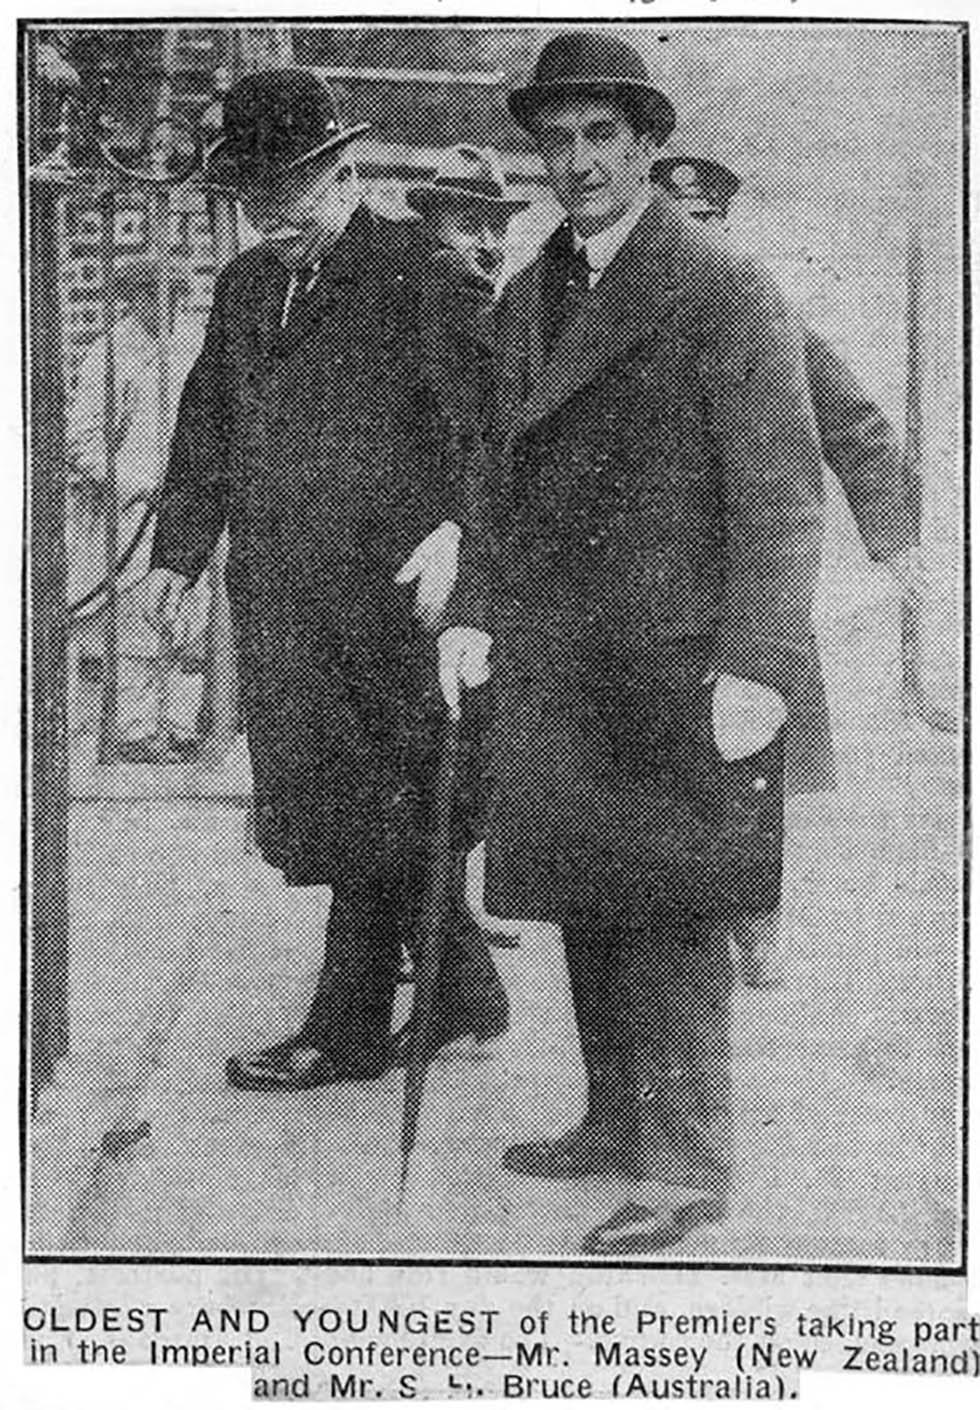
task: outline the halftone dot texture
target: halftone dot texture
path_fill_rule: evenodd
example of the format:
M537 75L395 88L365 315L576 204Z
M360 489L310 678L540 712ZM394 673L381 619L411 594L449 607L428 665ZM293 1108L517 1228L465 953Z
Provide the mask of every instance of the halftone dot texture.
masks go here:
M615 861L630 917L606 943L610 904L593 922L599 1033L611 1034L637 1177L590 1173L560 1181L525 1179L500 1166L508 1144L561 1134L584 1117L587 1093L565 953L553 926L525 924L519 950L493 952L510 1004L510 1029L482 1052L433 1064L405 1208L395 1206L402 1074L293 1094L233 1092L224 1082L225 1058L296 1031L305 1019L323 959L324 893L346 864L362 878L382 847L414 846L437 741L400 709L426 643L395 644L365 615L339 670L317 671L303 653L357 596L334 570L321 522L374 496L371 530L342 544L343 571L394 574L397 534L420 502L422 418L406 418L415 355L401 298L373 264L340 270L297 316L324 320L288 387L271 344L246 352L260 383L248 401L239 384L200 413L183 453L189 468L231 421L237 478L207 476L204 499L214 512L254 477L232 587L250 607L238 620L246 717L265 719L255 764L257 801L243 738L218 773L180 757L197 719L203 646L163 665L127 594L121 617L123 735L156 735L164 701L169 759L92 768L101 668L97 625L71 633L72 796L69 819L70 1053L40 1100L31 1142L29 1250L128 1254L503 1259L575 1259L588 1230L660 1179L727 1191L727 1218L693 1231L661 1260L954 1267L960 1256L959 754L956 740L903 718L896 596L860 555L858 533L874 559L906 546L907 508L891 480L860 472L827 485L827 534L816 605L827 704L807 715L801 752L813 770L796 781L787 739L786 781L826 785L831 727L839 789L787 800L779 937L786 982L768 995L736 987L725 935L637 921L638 878ZM623 26L678 110L676 149L720 159L743 177L732 238L767 265L810 327L831 341L900 432L905 423L909 229L925 241L921 340L922 538L934 575L930 601L959 601L958 342L959 52L952 28L722 25ZM701 270L711 289L680 288L696 319L642 284L571 349L584 360L528 427L537 477L515 503L533 570L508 621L520 647L533 627L566 618L598 552L611 555L596 619L618 614L649 653L658 622L697 621L718 584L670 552L643 578L625 507L631 462L670 455L705 432L702 408L675 399L698 367L712 398L711 434L743 467L728 519L746 536L764 505L772 533L759 539L735 588L753 641L731 637L725 669L757 652L765 679L785 681L784 632L815 572L812 509L819 486L793 498L790 425L760 353L784 306L767 281L728 287L727 265L690 256L671 271ZM549 740L599 782L648 780L678 732L675 703L601 655L595 620L562 670L593 672L592 714L569 715L566 701L525 695L523 712L494 727L506 781L526 784L525 838L503 860L535 860L531 825L548 821ZM369 30L348 32L363 64L527 71L552 28L465 31ZM526 140L484 94L448 125L453 89L398 139L428 144L427 116L448 141L494 142L515 171L528 172ZM955 696L959 614L926 610L920 667L933 699ZM210 298L204 198L180 196L175 259L192 274L192 305ZM241 357L246 302L273 326L283 293L253 260L224 310ZM63 253L65 278L99 288L91 209L72 195ZM405 119L405 89L349 85L344 118L371 118L376 142ZM553 916L594 860L560 854L522 913ZM686 506L667 476L643 509L666 543L689 544ZM728 825L755 840L782 765L745 785ZM171 522L171 539L197 568L209 555L198 499L188 491ZM134 464L159 469L151 415L139 431L139 389L121 396ZM85 534L99 535L97 498L69 519L69 571L82 587ZM91 322L70 328L69 380L76 417ZM631 356L644 321L687 360ZM582 791L564 813L615 827ZM489 819L489 906L494 900L499 803ZM255 849L255 831L270 854L303 886L288 889ZM518 225L545 238L552 220L541 202ZM295 27L296 58L318 63L313 32ZM638 334L604 359L601 340L620 334L619 314ZM376 760L395 823L378 824ZM332 730L352 709L366 726L356 738ZM299 590L310 610L290 618L281 602ZM688 884L678 848L658 854ZM534 500L544 471L563 491ZM515 662L501 661L504 686L515 690ZM405 495L385 495L392 476L405 477Z

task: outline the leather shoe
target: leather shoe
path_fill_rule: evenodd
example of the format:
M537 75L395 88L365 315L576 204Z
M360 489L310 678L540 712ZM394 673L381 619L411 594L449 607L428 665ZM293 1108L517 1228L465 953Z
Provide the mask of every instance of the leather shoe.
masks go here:
M626 1174L632 1176L636 1175L636 1162L628 1147L628 1136L615 1127L594 1121L584 1121L556 1138L520 1143L508 1147L503 1156L503 1165L506 1170L528 1177L550 1179L571 1179L599 1175Z
M462 1013L445 1017L432 1034L430 1058L463 1039L471 1039L477 1044L487 1043L503 1035L509 1027L509 1006L505 998ZM408 1059L413 1026L410 1018L393 1037L391 1049L393 1067L404 1067Z
M604 1256L642 1256L657 1252L678 1243L690 1232L701 1225L721 1221L727 1213L726 1201L720 1196L709 1196L680 1206L667 1204L652 1207L628 1203L589 1233L583 1243L582 1252L587 1255Z
M226 1075L229 1085L240 1090L259 1091L299 1091L332 1084L373 1080L383 1075L392 1066L390 1046L347 1054L335 1054L323 1051L302 1034L269 1047L230 1057L226 1064Z

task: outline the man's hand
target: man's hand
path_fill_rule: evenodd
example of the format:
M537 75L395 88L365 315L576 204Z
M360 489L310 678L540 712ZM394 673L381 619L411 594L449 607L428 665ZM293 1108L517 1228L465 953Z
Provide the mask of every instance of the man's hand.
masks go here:
M787 714L785 701L778 692L759 683L721 673L716 680L712 703L712 719L715 745L724 760L730 762L750 756L769 744L785 721Z
M450 521L443 521L415 550L396 575L395 582L404 585L417 580L415 615L426 627L435 628L451 593L456 579L461 531L458 525Z
M451 717L457 720L460 716L460 686L475 687L487 682L490 674L488 658L492 638L486 633L475 628L455 627L442 632L438 641L440 686Z
M174 651L182 648L185 626L183 611L186 595L191 585L188 579L182 575L166 568L156 568L149 573L143 585L144 603L143 609L145 618L158 632L169 637Z

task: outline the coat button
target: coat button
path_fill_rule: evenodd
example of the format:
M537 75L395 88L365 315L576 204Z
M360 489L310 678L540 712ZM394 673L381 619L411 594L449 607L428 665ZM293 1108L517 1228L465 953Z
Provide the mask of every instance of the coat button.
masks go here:
M753 781L753 789L757 792L765 791L767 787L767 781L765 777L761 776L757 776Z

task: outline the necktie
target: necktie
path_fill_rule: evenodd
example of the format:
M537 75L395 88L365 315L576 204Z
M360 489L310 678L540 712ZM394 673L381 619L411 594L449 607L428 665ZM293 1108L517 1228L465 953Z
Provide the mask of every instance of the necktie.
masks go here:
M590 289L590 267L584 246L575 248L569 230L566 238L560 242L558 249L554 251L548 275L548 288L545 300L545 326L543 330L546 350L550 352L561 331L582 305Z

